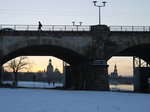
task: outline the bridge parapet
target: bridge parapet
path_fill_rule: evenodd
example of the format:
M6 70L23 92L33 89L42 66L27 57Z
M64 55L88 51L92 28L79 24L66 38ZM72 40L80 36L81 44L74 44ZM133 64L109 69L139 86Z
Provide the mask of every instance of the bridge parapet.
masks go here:
M109 32L110 30L110 28L106 25L93 25L95 26L91 26L90 30L93 32Z
M150 26L115 26L99 25L101 26L97 25L83 25L79 26L71 25L43 25L42 27L42 31L92 31L94 30L99 31L104 30L102 31L106 30L113 31L130 32L128 31L133 32L150 32ZM13 25L5 24L1 24L0 27L0 32L1 30L5 31L5 30L7 31L9 30L14 31L12 30L17 31L38 31L38 25Z
M150 32L150 26L110 26L110 31L121 31L124 32L122 31L126 32L124 31L137 32Z
M90 26L84 25L80 26L68 25L43 25L42 27L42 31L90 31ZM0 25L0 30L1 30L5 31L5 28L7 32L7 29L10 29L12 32L12 30L17 31L38 31L38 25L13 25L3 24L5 25Z

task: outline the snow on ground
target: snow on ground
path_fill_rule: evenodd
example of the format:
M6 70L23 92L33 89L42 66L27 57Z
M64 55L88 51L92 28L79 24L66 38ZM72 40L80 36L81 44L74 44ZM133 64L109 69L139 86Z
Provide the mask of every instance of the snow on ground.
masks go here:
M37 88L35 87L42 88L50 88L63 87L63 84L61 83L54 83L56 84L51 83L49 84L45 82L38 82L24 81L18 81L18 87L33 87ZM12 81L3 81L4 84L12 84Z
M61 83L54 83L56 84L50 83L50 84L42 82L37 82L23 81L19 81L18 84L19 87L32 87L45 88L50 88L63 87L63 84Z
M18 89L4 88L0 88L0 112L150 112L150 94L146 94L126 93L108 92L92 91L69 91L57 90L29 89Z

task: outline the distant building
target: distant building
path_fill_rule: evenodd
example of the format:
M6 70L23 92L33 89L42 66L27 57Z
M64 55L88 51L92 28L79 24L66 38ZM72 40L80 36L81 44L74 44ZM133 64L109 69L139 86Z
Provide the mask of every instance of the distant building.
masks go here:
M57 75L61 74L58 68L57 67L54 71L54 74Z
M109 83L112 84L133 84L133 77L129 77L125 76L127 77L123 76L119 76L118 74L117 65L115 64L114 68L114 72L111 73L109 79Z
M118 77L118 73L117 66L116 63L114 67L114 73L113 71L110 75L110 77Z
M52 64L52 60L50 58L49 63L46 70L43 71L45 72L36 72L38 73L34 72L18 72L18 81L32 81L47 82L58 82L63 83L64 79L64 75L60 72L58 68L55 68L55 71ZM10 81L14 80L14 76L13 72L6 72L5 70L3 79L4 81L6 80L10 80Z
M47 67L47 72L46 70L47 74L48 75L52 75L53 73L53 67L51 59L49 59L49 65Z
M52 64L52 60L50 58L49 61L49 65L47 67L47 72L46 70L47 76L47 81L52 82L62 82L64 78L64 76L62 74L62 72L61 74L58 68L55 68L55 71Z

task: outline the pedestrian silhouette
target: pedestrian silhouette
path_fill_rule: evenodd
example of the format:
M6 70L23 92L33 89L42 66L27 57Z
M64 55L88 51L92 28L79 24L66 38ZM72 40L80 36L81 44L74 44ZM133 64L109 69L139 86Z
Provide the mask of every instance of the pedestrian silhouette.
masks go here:
M42 25L40 21L39 20L38 31L41 31Z
M55 86L55 82L53 82L53 86Z
M50 83L50 79L48 82L49 86L51 82Z

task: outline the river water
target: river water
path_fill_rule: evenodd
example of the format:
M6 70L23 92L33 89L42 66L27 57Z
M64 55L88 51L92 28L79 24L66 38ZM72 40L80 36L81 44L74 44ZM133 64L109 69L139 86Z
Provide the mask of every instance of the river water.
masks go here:
M133 85L125 84L120 84L116 85L112 85L108 86L110 87L110 90L115 90L128 91L133 91L134 90L134 86Z
M63 84L57 84L56 82L55 86L51 84L41 82L37 82L23 81L19 81L18 84L18 86L25 87L39 87L43 88L41 87L47 88L62 87L63 87ZM110 90L114 90L117 91L115 90L128 91L133 91L134 89L133 85L125 84L117 84L119 85L115 84L117 85L112 85L108 86L110 87ZM12 81L5 81L2 83L8 84L12 84Z

